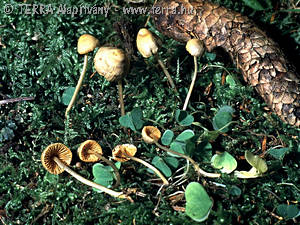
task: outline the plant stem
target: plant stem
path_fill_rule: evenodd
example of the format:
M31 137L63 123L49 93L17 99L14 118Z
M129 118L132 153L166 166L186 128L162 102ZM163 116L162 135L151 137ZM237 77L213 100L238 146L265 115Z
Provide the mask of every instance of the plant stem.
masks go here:
M196 172L200 175L202 175L206 177L217 178L221 176L221 174L215 173L210 173L206 172L200 168L198 164L191 158L188 156L172 150L160 144L156 141L154 139L154 142L157 146L158 147L163 150L168 152L179 156L186 159L187 160L191 162Z
M67 119L68 114L75 102L76 98L81 86L87 69L88 60L88 56L86 53L84 56L84 63L83 68L82 70L78 81L74 92L71 100L65 112L65 116Z
M117 192L106 187L88 180L77 173L64 164L59 158L55 157L54 156L54 160L58 165L60 167L63 169L76 179L81 182L89 186L93 187L102 191L114 197L120 198L124 198L130 201L132 201L132 199L128 196L122 192Z
M164 184L165 185L169 185L169 182L168 181L160 171L152 165L145 161L136 157L132 156L130 156L124 152L123 153L124 155L132 160L136 161L142 164L150 169L156 173L162 180Z
M172 78L171 77L171 76L168 71L163 62L159 59L157 54L155 55L159 64L167 78L169 83L176 93L178 93L177 89L174 83Z
M121 116L124 116L125 114L125 110L123 96L122 80L119 80L117 86L118 88L119 100L121 111Z
M194 87L197 75L198 66L197 65L197 58L198 57L194 56L194 73L190 87L187 95L185 101L183 108L183 110L186 110L189 100L190 99L193 88Z
M116 183L111 187L114 188L115 188L119 186L120 184L120 175L118 170L114 163L106 158L100 154L96 152L88 151L88 152L93 154L97 156L100 160L102 160L106 163L113 168L116 178Z

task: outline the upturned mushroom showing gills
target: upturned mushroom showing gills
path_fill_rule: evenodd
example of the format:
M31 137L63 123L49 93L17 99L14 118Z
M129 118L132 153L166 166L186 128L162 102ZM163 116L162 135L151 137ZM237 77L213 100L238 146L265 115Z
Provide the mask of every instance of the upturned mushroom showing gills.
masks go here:
M84 56L84 63L82 71L78 81L74 92L71 100L67 108L65 114L66 119L67 117L69 112L74 104L79 91L81 86L87 69L88 59L88 53L93 51L95 48L99 46L99 40L97 39L93 36L89 34L83 34L85 35L81 35L79 39L78 38L77 50L79 54L83 54Z
M129 160L133 160L142 164L156 173L162 180L164 185L169 185L169 183L162 173L156 168L147 162L134 156L136 154L137 150L137 149L134 145L130 144L124 144L122 145L118 145L112 150L113 159L120 162L125 162Z
M119 100L121 111L121 116L125 115L125 110L123 97L122 82L122 78L128 74L130 63L128 58L125 52L121 49L120 49L113 47L101 47L97 52L94 58L94 66L96 70L100 75L104 76L107 81L112 82L117 82L118 92L119 96Z
M196 80L198 67L197 64L197 57L201 56L202 55L204 51L204 47L203 42L198 39L191 39L187 42L186 46L186 50L193 56L194 60L194 73L190 87L184 103L183 110L186 110L191 94Z
M118 170L114 163L103 156L102 148L101 147L96 141L92 140L87 140L82 143L81 144L78 149L77 152L80 159L81 160L85 162L97 162L101 160L102 160L106 163L113 168L115 176L116 176L116 183L111 187L114 188L115 188L119 186L120 182L120 175Z
M169 83L175 92L177 92L177 90L173 80L170 75L164 64L159 58L157 53L158 51L158 46L162 44L159 38L154 36L148 29L144 28L143 28L141 29L140 29L137 35L136 43L138 51L139 51L144 58L148 58L154 55L157 61L165 74L167 78Z
M160 140L161 134L161 133L158 128L157 128L153 126L144 126L142 130L142 139L147 143L153 144L153 143L159 148L165 151L179 156L189 161L193 166L195 170L198 174L206 177L210 177L215 178L220 177L220 174L214 173L210 173L206 172L200 168L198 164L190 157L186 155L180 153L170 149L158 143L159 138Z
M79 181L89 186L93 187L102 191L114 197L128 199L126 200L132 201L132 199L128 196L122 192L117 192L115 191L98 184L86 179L68 167L70 165L72 158L72 153L70 149L66 146L64 144L58 143L54 143L46 147L41 156L41 158L42 164L47 171L53 174L59 174L63 172L64 171L68 172L69 174Z

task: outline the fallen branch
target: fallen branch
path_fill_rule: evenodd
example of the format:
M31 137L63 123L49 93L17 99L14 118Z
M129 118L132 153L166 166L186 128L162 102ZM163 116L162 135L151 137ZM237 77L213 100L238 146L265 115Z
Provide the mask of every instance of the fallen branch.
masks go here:
M10 99L0 100L0 105L11 103L22 101L29 101L34 100L34 97L21 97L17 98L14 98Z

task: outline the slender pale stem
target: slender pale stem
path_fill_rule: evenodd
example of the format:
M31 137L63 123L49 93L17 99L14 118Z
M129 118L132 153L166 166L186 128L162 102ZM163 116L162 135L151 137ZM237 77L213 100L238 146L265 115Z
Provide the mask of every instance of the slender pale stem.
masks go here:
M190 87L184 103L183 110L186 110L189 100L190 99L193 88L194 87L197 75L198 66L197 65L197 58L198 57L194 56L194 73Z
M119 186L120 184L120 175L118 170L114 163L106 158L100 154L95 152L91 152L92 154L96 155L99 159L104 161L106 163L113 168L116 178L116 183L111 187L114 188L115 188ZM88 152L90 153L90 151Z
M58 165L60 167L70 174L72 176L79 181L89 186L93 187L102 191L114 197L120 198L124 198L130 201L132 201L132 199L128 196L122 192L117 192L99 184L93 182L83 177L71 169L62 162L59 158L55 157L54 156L54 160Z
M206 177L217 178L221 176L221 174L215 173L210 173L206 172L200 168L198 164L191 158L188 156L172 150L160 144L156 141L153 142L158 146L156 147L158 147L163 150L168 152L179 156L186 159L187 160L191 162L195 170L198 174Z
M165 185L169 185L169 182L168 181L160 171L152 165L145 161L136 157L127 155L126 153L123 153L124 155L132 160L136 161L142 164L150 169L156 173L162 180L164 184Z
M78 81L74 92L71 100L65 112L65 116L67 119L67 116L69 112L74 104L78 93L82 84L87 68L88 60L88 56L86 53L84 56L84 63L83 68L82 70Z
M121 111L121 116L124 116L125 114L125 110L123 96L122 80L119 80L117 86L118 88L119 100Z
M157 60L159 64L167 78L169 83L170 83L171 87L173 88L176 93L178 93L177 89L174 83L172 78L171 77L171 76L168 71L163 62L159 59L158 55L154 55L157 57Z

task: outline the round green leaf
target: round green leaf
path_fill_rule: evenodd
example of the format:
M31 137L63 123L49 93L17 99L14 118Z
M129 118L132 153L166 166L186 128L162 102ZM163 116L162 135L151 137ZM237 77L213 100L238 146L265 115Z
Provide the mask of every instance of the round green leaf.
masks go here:
M186 211L185 209L186 214L194 220L198 222L199 222L203 221L207 219L213 204L211 200L202 185L196 182L191 182L186 188L185 194L186 202Z
M170 166L174 169L177 169L178 165L179 167L179 162L176 158L172 157L164 157L164 161Z
M70 102L75 90L75 87L68 87L63 93L62 98L62 102L64 105L68 105Z
M158 156L155 156L152 161L152 164L163 173L166 177L170 177L172 175L172 171L171 170L168 166L164 161L163 159Z
M183 142L188 140L192 138L192 136L193 138L195 134L194 133L192 130L186 130L184 131L176 137L176 140L179 141Z
M183 126L187 126L191 125L194 121L194 117L191 115L190 115L185 111L180 110L176 110L175 114L175 118L176 120L179 124L179 125Z
M235 170L237 166L237 162L234 157L227 152L224 152L220 154L216 154L212 157L211 162L211 163L214 168L221 169L222 174L223 173L227 173L228 174Z
M185 154L185 143L180 142L176 141L173 141L170 146L170 149L177 152L184 154ZM175 155L171 153L167 153L170 155L174 157L180 157L177 155Z
M93 165L93 169L92 170L94 178L97 179L109 181L112 181L114 179L113 172L112 172L110 167L107 167L101 164L101 163L97 163Z
M229 190L230 195L236 196L240 196L242 192L242 190L238 187L235 185L233 185Z
M230 122L232 121L232 114L228 112L220 112L220 111L214 116L213 121L213 128L216 130L220 130L220 132L228 132L229 128L228 127L222 128Z
M281 216L287 219L291 219L296 217L300 215L300 210L296 207L298 206L293 205L281 204L277 206L277 213Z
M135 130L138 130L142 128L144 123L144 122L142 118L143 118L143 114L141 108L137 108L133 109L130 113L130 115L132 119L133 125L134 123Z
M272 155L274 158L282 160L287 152L291 149L289 148L273 148L269 150L268 149L268 154Z
M252 152L246 151L245 153L245 157L248 163L255 168L256 168L259 173L264 173L266 172L268 168L266 163L265 160L264 160L258 156L251 153Z
M161 141L163 145L169 146L173 139L174 135L173 131L169 130L166 130L163 134L161 138Z
M120 125L124 127L132 129L134 131L136 131L135 128L134 124L132 120L132 117L127 114L125 115L120 117L119 120Z

